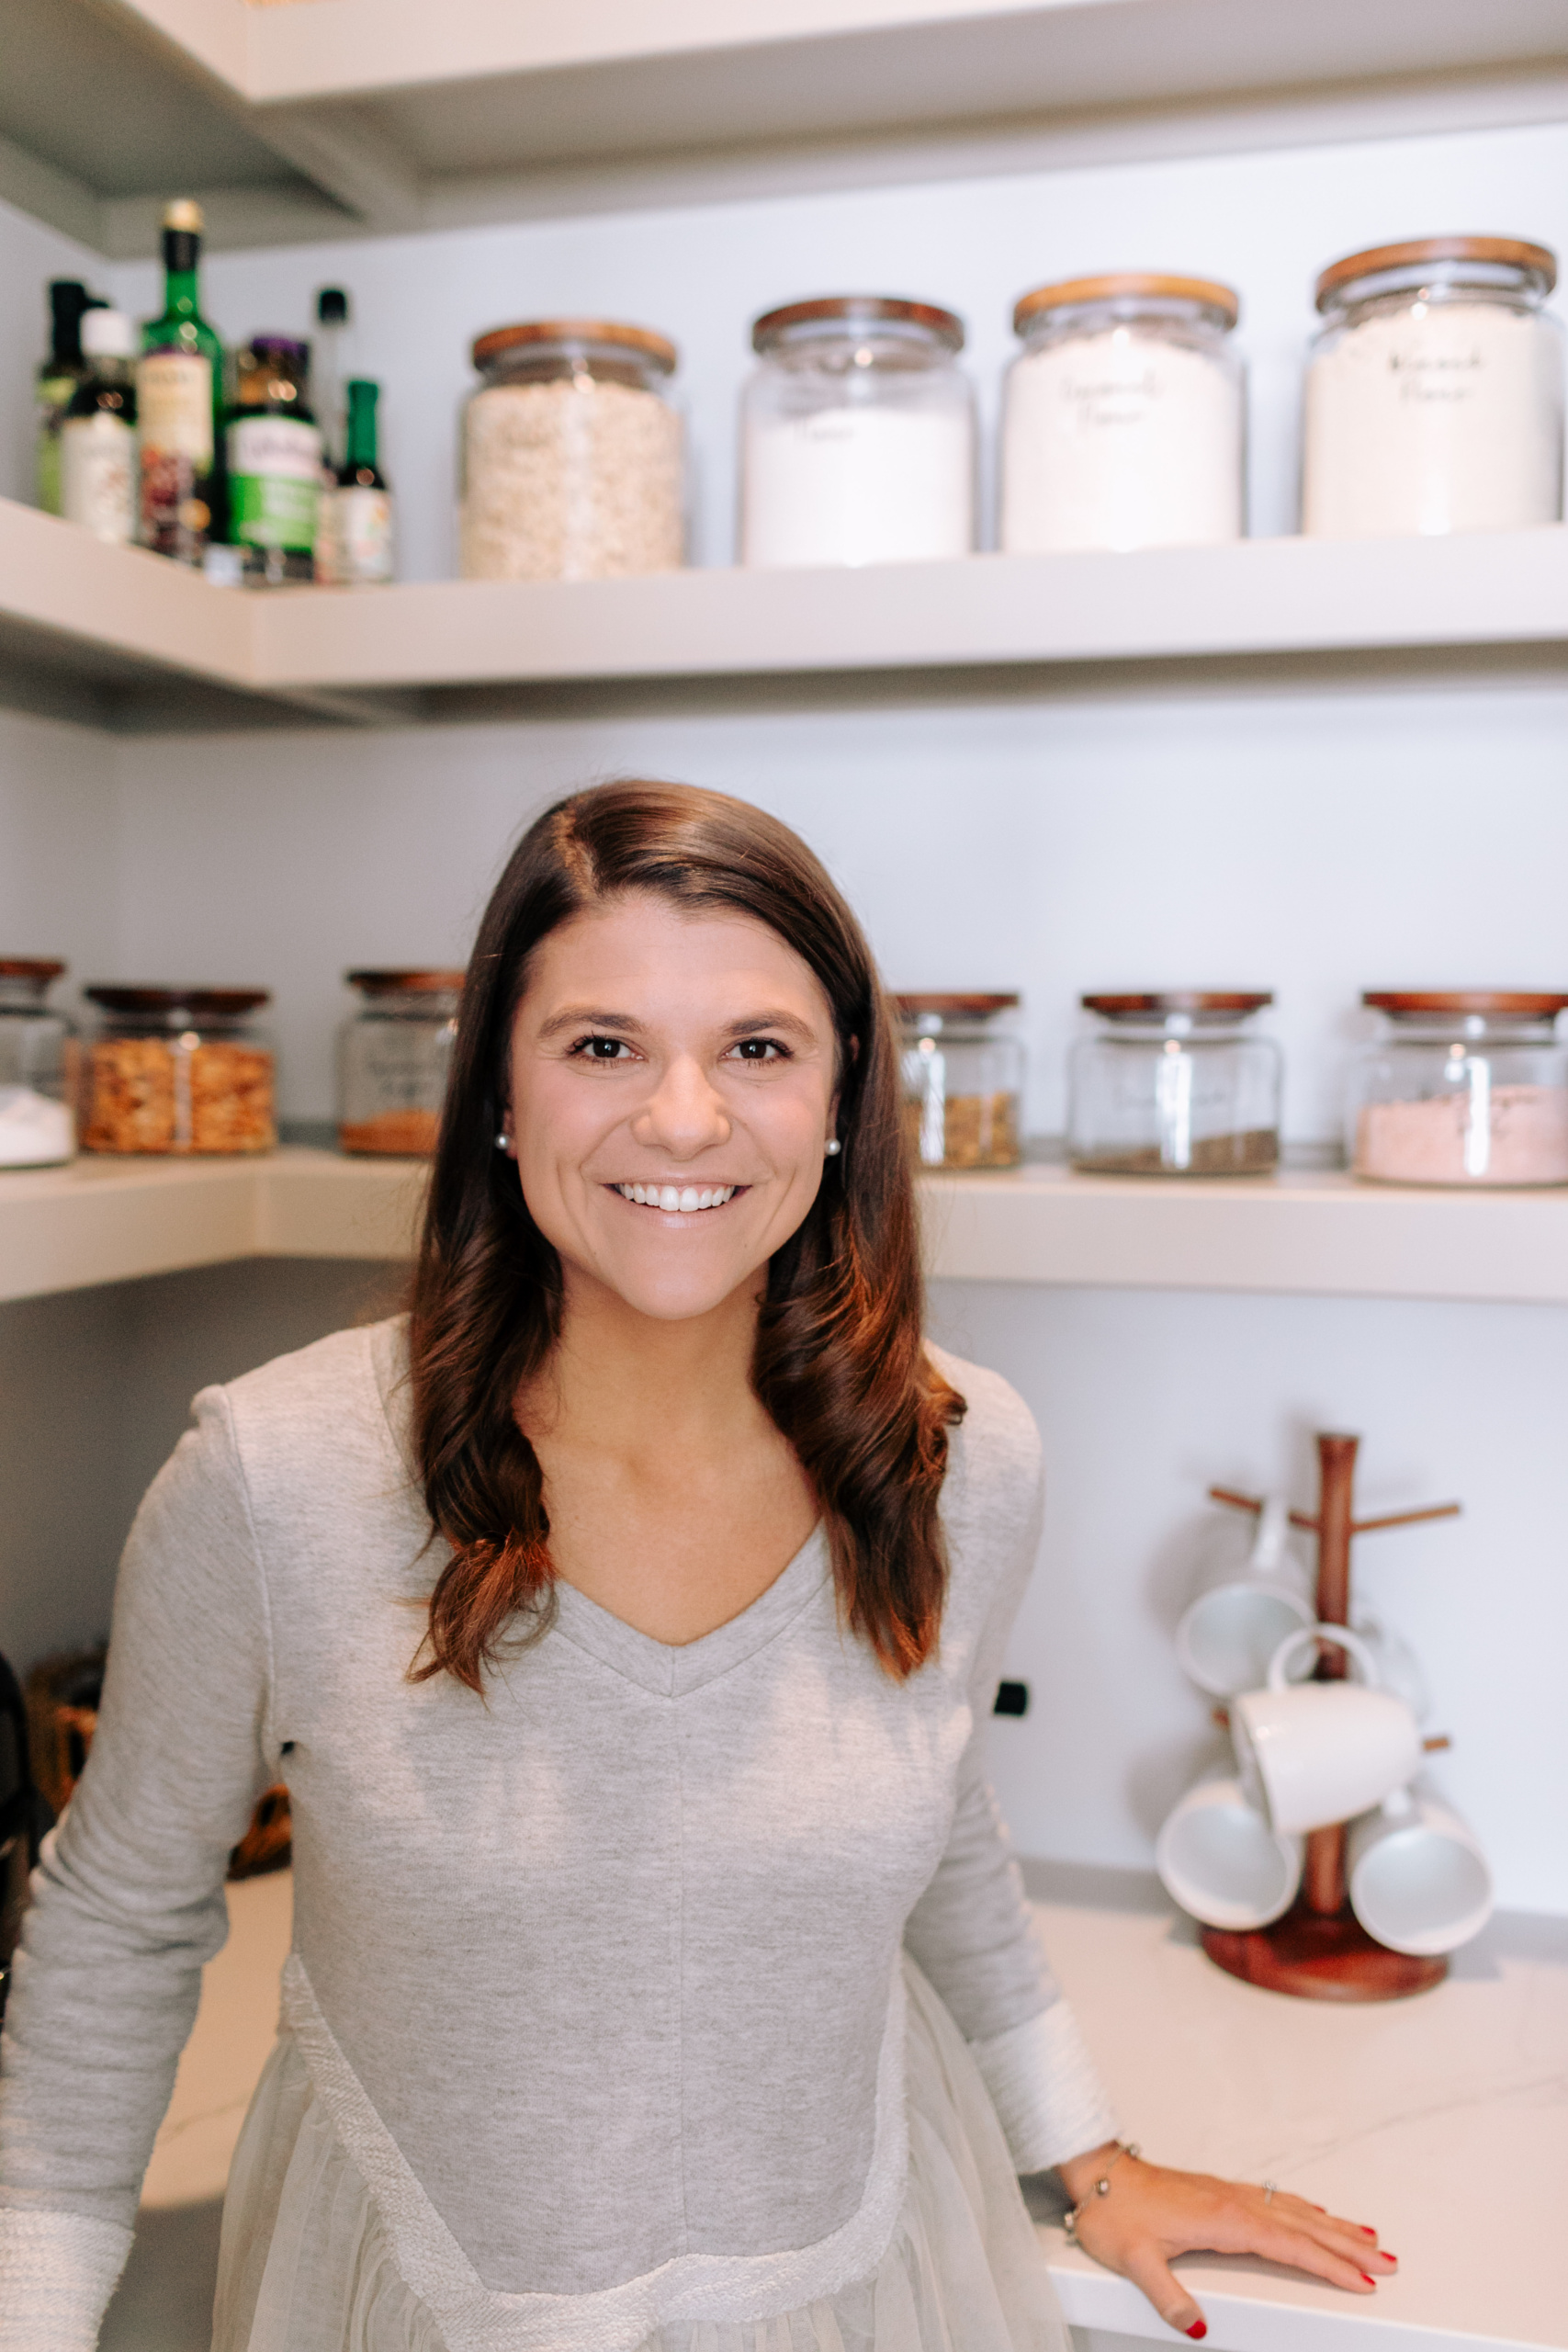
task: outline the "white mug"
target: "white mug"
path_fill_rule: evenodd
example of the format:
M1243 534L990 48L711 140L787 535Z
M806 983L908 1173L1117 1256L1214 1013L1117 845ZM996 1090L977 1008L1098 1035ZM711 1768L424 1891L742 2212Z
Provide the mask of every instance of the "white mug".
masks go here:
M1369 1812L1414 1778L1424 1758L1416 1714L1404 1698L1377 1687L1376 1663L1367 1644L1348 1628L1327 1624L1299 1629L1281 1643L1269 1664L1267 1688L1240 1695L1231 1704L1231 1728L1240 1780L1247 1795L1281 1835L1303 1834ZM1288 1668L1293 1656L1321 1636L1346 1650L1365 1679L1290 1684Z
M1348 1877L1351 1906L1363 1928L1379 1942L1397 1951L1420 1956L1443 1954L1473 1939L1489 1919L1495 1901L1490 1870L1472 1830L1455 1813L1434 1799L1403 1788L1352 1825L1348 1848Z
M1289 1634L1314 1623L1315 1613L1304 1592L1292 1581L1284 1545L1289 1525L1288 1507L1283 1498L1271 1497L1265 1502L1246 1568L1239 1574L1227 1565L1190 1604L1177 1629L1176 1646L1179 1663L1197 1687L1214 1697L1228 1699L1263 1684L1270 1659ZM1311 1673L1310 1657L1303 1670Z
M1207 1926L1239 1931L1266 1926L1288 1910L1299 1887L1303 1866L1303 1840L1277 1833L1247 1801L1239 1782L1232 1777L1201 1781L1183 1796L1165 1821L1156 1844L1156 1868L1164 1887L1181 1908Z

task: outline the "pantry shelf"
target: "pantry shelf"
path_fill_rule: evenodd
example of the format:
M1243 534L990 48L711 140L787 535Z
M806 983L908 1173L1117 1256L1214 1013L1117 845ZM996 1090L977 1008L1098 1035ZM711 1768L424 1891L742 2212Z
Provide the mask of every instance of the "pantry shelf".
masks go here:
M920 1181L930 1269L937 1278L1035 1284L1568 1304L1568 1191L1468 1193L1366 1186L1330 1171L1189 1185L1079 1176L1055 1166ZM412 1248L426 1171L419 1161L349 1159L327 1151L290 1148L254 1161L85 1159L63 1170L0 1172L0 1301L259 1256L394 1259Z
M0 500L0 695L46 673L105 725L148 723L187 706L259 723L305 715L340 721L395 723L464 710L500 692L864 675L975 687L988 672L1040 675L1134 663L1228 663L1348 655L1411 656L1460 650L1568 648L1568 526L1433 539L1246 541L1213 548L1031 557L983 555L953 561L828 570L703 570L593 582L438 582L356 591L298 589L259 594L218 589L142 551L104 546L55 519Z

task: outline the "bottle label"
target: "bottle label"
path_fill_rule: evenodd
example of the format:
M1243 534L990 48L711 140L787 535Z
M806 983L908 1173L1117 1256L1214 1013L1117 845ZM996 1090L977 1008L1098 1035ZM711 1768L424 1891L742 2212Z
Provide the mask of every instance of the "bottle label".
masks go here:
M315 540L321 470L321 437L317 426L287 416L261 415L241 419L228 427L228 450L231 477L231 536L245 545L309 552Z
M66 519L92 532L98 539L116 544L129 541L133 534L136 477L133 429L121 417L101 410L91 416L68 419L61 429L62 511Z
M383 490L351 485L338 490L322 502L323 530L318 541L318 577L338 584L384 583L393 577L392 518L390 495Z
M209 359L201 354L164 350L144 355L136 368L139 428L143 453L156 452L183 459L198 474L210 471L214 456L211 368Z

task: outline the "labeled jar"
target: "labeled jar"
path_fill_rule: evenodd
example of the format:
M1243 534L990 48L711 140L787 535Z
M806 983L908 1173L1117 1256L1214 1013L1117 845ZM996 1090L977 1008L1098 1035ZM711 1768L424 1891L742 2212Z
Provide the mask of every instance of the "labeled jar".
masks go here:
M975 538L976 424L972 387L956 362L964 342L964 323L949 310L886 297L840 296L793 303L757 318L751 340L760 360L743 392L741 423L740 560L745 566L855 565L959 557L972 551Z
M84 991L100 1012L85 1055L81 1141L86 1150L119 1154L225 1155L265 1151L276 1146L274 1054L270 1043L251 1017L271 1000L266 989L96 985Z
M48 959L0 958L0 1169L44 1166L70 1161L76 1154L74 1106L77 1052L72 1023L45 1003L48 989L67 968L62 962Z
M1282 1065L1278 1045L1249 1024L1272 1001L1271 992L1175 990L1137 994L1086 994L1080 1002L1095 1018L1094 1029L1074 1044L1069 1062L1068 1157L1071 1166L1088 1172L1178 1178L1269 1174L1278 1165Z
M462 971L432 969L360 969L344 975L349 985L361 991L362 1002L340 1029L338 1047L339 1143L344 1151L359 1155L427 1156L434 1150L456 1033Z
M997 1015L1019 1007L1018 995L936 993L901 993L894 999L901 1027L901 1068L906 1139L916 1164L928 1169L1011 1168L1021 1161L1024 1049L1019 1037L992 1026Z
M1228 339L1240 312L1232 288L1208 280L1146 273L1120 273L1042 286L1020 299L1012 322L1024 347L1009 370L1004 398L1000 542L1007 552L1034 552L1201 545L1236 539L1244 530L1244 371Z
M1568 1047L1556 1036L1555 1019L1568 1005L1568 993L1455 990L1365 993L1362 1004L1380 1014L1380 1036L1359 1053L1350 1072L1347 1145L1354 1174L1364 1179L1405 1184L1513 1187L1568 1182Z
M227 430L231 541L242 548L243 575L248 582L268 586L312 579L322 461L321 434L309 403L309 344L282 336L256 336L235 355L236 398Z
M85 311L80 323L84 372L60 423L61 510L63 516L107 544L127 544L135 537L137 487L135 363L136 332L130 318L105 306Z
M682 426L663 389L678 362L674 345L649 329L601 320L548 320L502 327L477 338L471 358L482 382L467 402L462 424L460 566L465 578L491 580L574 580L657 572L681 567L683 551Z
M1556 279L1556 255L1542 246L1502 237L1454 237L1420 240L1357 253L1323 270L1314 295L1325 323L1313 345L1305 388L1302 528L1306 535L1339 538L1521 528L1561 519L1562 493L1563 365L1561 324L1540 308Z

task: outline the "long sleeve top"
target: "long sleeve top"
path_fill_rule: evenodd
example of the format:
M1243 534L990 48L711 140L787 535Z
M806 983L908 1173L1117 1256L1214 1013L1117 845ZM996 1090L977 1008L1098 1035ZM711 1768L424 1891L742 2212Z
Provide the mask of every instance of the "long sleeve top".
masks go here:
M563 1584L548 1632L510 1654L479 1697L450 1677L408 1680L440 1555L409 1464L404 1326L396 1321L332 1338L197 1397L195 1421L143 1500L122 1562L102 1712L88 1769L39 1870L0 2052L0 2352L73 2352L91 2344L128 2247L140 2187L209 1960L225 1936L224 1865L263 1787L286 1779L294 1814L295 1927L282 2008L339 2136L373 2193L406 2282L431 2305L449 2342L604 2352L667 2323L804 2304L873 2272L892 2232L905 2177L901 1946L928 1974L974 2052L1021 2172L1101 2143L1113 2127L1091 2065L1044 1963L986 1772L986 1735L1006 1636L1038 1546L1040 1447L1028 1410L996 1374L937 1355L969 1408L953 1439L942 1507L951 1569L938 1656L901 1684L842 1626L820 1531L750 1608L687 1646L661 1645Z

